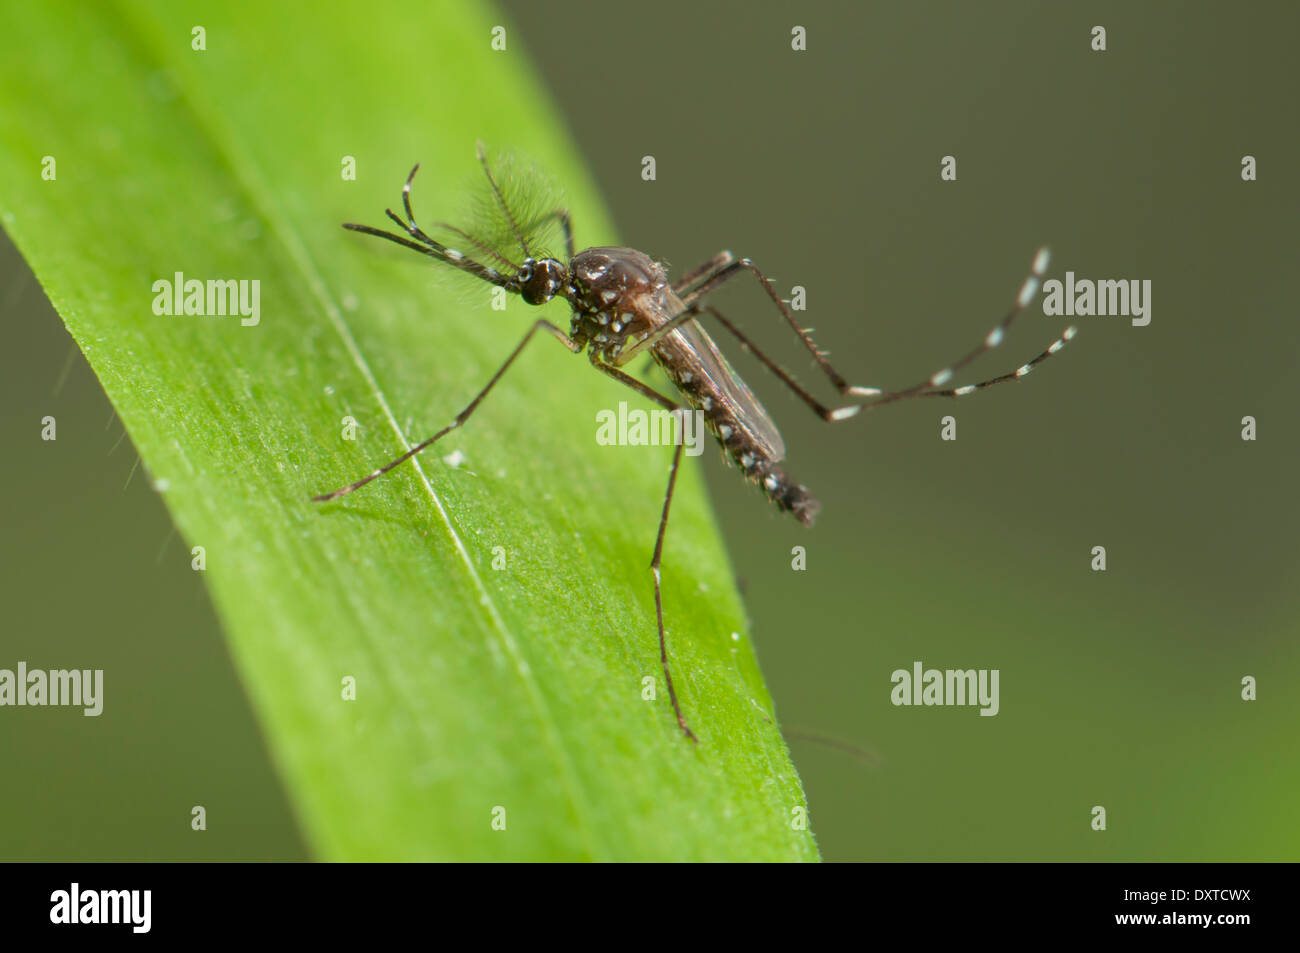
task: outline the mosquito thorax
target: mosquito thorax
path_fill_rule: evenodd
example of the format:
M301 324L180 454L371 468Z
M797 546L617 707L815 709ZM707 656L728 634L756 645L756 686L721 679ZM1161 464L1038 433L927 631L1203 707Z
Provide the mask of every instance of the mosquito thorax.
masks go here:
M531 305L543 305L550 301L568 281L568 270L562 262L553 258L537 260L530 257L525 259L515 277L521 295L525 302Z
M647 294L663 288L666 284L666 276L662 266L645 254L634 249L619 247L593 247L578 253L572 261L571 275L580 309L591 312L608 311L613 312L635 310L637 300Z

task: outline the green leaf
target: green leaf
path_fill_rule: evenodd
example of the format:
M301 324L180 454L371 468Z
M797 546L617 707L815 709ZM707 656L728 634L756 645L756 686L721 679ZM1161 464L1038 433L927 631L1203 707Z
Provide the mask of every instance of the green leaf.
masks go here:
M339 227L344 220L381 225L412 163L423 162L413 201L426 220L455 215L463 182L475 173L474 140L529 155L566 185L580 246L614 242L616 235L513 33L503 53L489 45L499 14L473 3L310 6L222 3L197 12L158 2L119 5L8 4L0 37L0 217L102 382L190 548L203 546L208 586L288 792L313 851L322 859L815 859L812 834L792 827L805 799L775 722L695 459L687 459L674 503L664 563L664 599L674 673L699 746L681 737L661 682L648 564L670 463L668 449L597 446L596 410L645 403L545 337L538 337L465 428L366 489L329 506L308 499L363 475L450 420L495 371L538 313L516 299L495 312L486 288L457 286L427 259ZM154 281L186 278L260 281L260 323L246 327L239 316L156 315ZM342 177L344 156L356 157L357 180ZM342 439L346 416L359 422L357 440ZM658 698L643 700L643 679L657 680ZM506 831L492 830L496 807L505 808ZM355 678L356 700L342 698L346 677ZM197 24L207 49L192 48ZM567 327L561 307L545 314Z

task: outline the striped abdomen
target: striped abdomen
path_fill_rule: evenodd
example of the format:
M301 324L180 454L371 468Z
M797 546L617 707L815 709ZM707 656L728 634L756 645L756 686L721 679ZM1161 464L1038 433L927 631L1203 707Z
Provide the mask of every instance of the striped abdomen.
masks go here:
M740 468L747 480L757 484L769 499L782 509L792 513L803 525L812 525L820 506L804 486L791 481L779 464L784 455L784 445L769 417L744 383L726 363L711 341L698 326L686 325L681 330L692 329L703 341L693 341L690 333L678 340L676 331L653 350L655 357L691 407L702 412L708 427L730 460ZM704 344L704 360L690 360L700 354L699 344ZM682 352L684 345L689 345L690 354ZM716 371L722 371L726 376L719 380Z

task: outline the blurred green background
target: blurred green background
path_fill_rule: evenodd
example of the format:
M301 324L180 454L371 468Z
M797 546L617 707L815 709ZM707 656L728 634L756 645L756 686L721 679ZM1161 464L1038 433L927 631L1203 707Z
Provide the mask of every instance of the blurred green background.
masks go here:
M817 420L749 356L733 359L783 428L790 472L825 504L811 531L774 511L711 452L701 458L745 594L763 667L785 726L859 746L863 759L792 736L822 853L827 860L1034 859L1295 859L1300 853L1297 601L1296 305L1297 209L1294 39L1300 19L1294 4L846 4L644 5L511 2L501 5L512 56L531 56L588 159L627 243L687 269L725 247L756 260L782 291L807 288L806 322L853 382L898 387L922 378L978 341L1009 304L1039 243L1053 246L1052 276L1151 279L1152 324L1083 316L1075 343L1029 378L958 403L906 402L831 428ZM203 586L93 376L11 245L1 240L0 446L5 447L2 667L46 657L111 669L108 723L38 708L0 711L0 859L295 859L307 856L235 675ZM1002 711L892 707L890 673L919 659L928 667L1000 669ZM716 304L821 395L832 395L753 282L740 277L719 292ZM1065 326L1036 307L969 379L1005 372L1038 352ZM412 64L412 85L392 95L475 94L419 58L419 36L394 38ZM178 802L225 802L220 835L194 840L182 825L155 823ZM56 415L60 440L42 444L38 421ZM939 418L957 417L958 440L939 440ZM1259 700L1239 700L1244 675L1259 679ZM1258 158L1259 182L1241 182L1245 154ZM958 181L939 181L943 156L957 157ZM1240 440L1242 416L1258 418L1259 440ZM1108 571L1090 571L1091 548L1107 547ZM1094 804L1108 809L1108 831L1089 829ZM807 52L790 50L792 26L807 28ZM1107 28L1107 52L1089 49L1096 24ZM658 180L641 180L642 156L656 157ZM807 571L791 570L793 546L807 547ZM429 131L429 149L467 148ZM323 100L344 76L315 78Z

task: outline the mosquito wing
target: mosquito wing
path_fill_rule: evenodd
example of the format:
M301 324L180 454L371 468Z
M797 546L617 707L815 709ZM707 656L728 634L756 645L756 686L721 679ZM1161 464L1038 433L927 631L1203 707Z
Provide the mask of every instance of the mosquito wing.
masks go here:
M719 397L736 424L775 462L785 457L785 447L775 424L763 406L722 354L710 336L694 319L671 332L659 345L675 359L694 365L693 372L708 379L716 401Z

